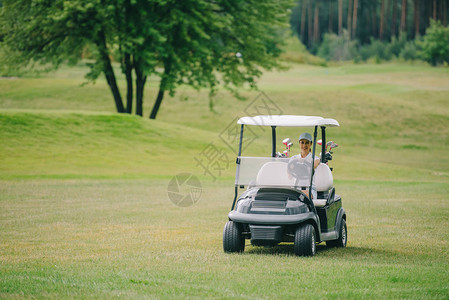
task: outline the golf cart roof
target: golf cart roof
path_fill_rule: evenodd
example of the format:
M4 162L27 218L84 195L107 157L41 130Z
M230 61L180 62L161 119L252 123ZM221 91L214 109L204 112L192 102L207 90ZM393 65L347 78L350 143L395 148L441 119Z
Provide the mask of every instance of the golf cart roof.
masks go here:
M237 123L247 125L270 126L297 127L310 127L317 126L336 127L340 125L335 119L325 118L317 116L311 116L289 115L259 115L261 116L247 117L243 117L239 119Z

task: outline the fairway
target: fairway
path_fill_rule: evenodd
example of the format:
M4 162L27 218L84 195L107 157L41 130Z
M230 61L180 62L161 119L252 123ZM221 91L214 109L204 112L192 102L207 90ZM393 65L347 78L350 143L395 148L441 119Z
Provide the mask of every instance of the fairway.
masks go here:
M210 112L207 90L200 92L184 87L163 102L157 120L115 114L112 98L105 82L100 80L94 85L81 86L84 67L68 68L43 76L0 80L0 298L217 298L221 299L326 298L422 298L449 299L449 160L446 149L449 144L449 69L407 64L347 65L329 67L294 65L284 72L266 72L260 82L259 91L243 91L246 101L238 100L220 89ZM335 118L342 127L328 129L329 138L341 145L333 152L334 184L347 213L348 245L346 249L329 249L320 244L313 258L294 257L292 245L284 244L272 248L254 247L247 240L244 254L224 254L222 247L222 233L232 201L237 143L227 135L239 116L255 113L262 102L270 104L273 113L314 115ZM202 183L201 199L189 208L173 205L167 194L169 181L175 175L188 172L196 175ZM196 159L202 159L211 144L226 157L222 170L211 175L199 167ZM252 144L244 148L244 154L269 156L271 132L258 129ZM156 92L154 78L145 91L144 114L148 116ZM286 136L296 141L300 132L285 129L278 132L278 145ZM292 151L300 151L296 142Z

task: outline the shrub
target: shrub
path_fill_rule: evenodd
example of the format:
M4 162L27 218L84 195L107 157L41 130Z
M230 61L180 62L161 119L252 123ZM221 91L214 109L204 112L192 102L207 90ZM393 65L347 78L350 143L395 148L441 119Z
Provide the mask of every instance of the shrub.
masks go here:
M293 36L288 36L290 37L286 37L284 43L282 47L283 51L280 56L280 60L291 62L303 64L317 65L322 66L326 66L326 61L319 57L315 56L308 52L305 46L300 42L298 38Z
M389 50L391 54L397 57L399 57L402 50L403 50L407 43L407 35L405 32L401 32L398 38L394 37L392 37L392 39L389 45Z
M328 61L332 60L335 61L344 61L354 59L357 55L357 45L356 41L351 40L348 33L344 31L343 35L339 36L335 34L325 34L323 40L321 44L318 48L317 55L324 58Z
M399 57L407 61L410 60L415 60L420 59L419 50L415 42L416 41L410 41L406 43L401 50Z
M391 53L389 45L373 38L371 38L371 40L370 44L366 45L360 47L359 50L360 59L364 61L368 60L370 58L374 58L378 63L383 60L389 61L392 57L392 53Z
M419 44L422 48L422 54L423 58L434 66L444 63L444 62L449 63L449 27L445 27L438 21L431 20L431 24L429 28L427 28L426 33L423 38L423 42Z

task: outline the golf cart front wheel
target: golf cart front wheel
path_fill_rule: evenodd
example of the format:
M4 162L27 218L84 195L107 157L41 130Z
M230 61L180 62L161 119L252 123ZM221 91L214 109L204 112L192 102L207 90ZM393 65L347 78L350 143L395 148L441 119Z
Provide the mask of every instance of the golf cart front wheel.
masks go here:
M314 256L316 252L316 248L315 231L314 227L310 224L301 224L297 229L295 233L294 247L294 251L296 255L301 256Z
M223 233L223 246L224 252L232 253L233 252L242 252L244 251L245 243L245 239L242 233L241 227L239 224L232 221L228 221L225 225Z
M347 241L347 227L346 223L344 219L342 219L339 233L339 238L335 240L327 241L326 244L329 247L339 247L343 248L346 247Z

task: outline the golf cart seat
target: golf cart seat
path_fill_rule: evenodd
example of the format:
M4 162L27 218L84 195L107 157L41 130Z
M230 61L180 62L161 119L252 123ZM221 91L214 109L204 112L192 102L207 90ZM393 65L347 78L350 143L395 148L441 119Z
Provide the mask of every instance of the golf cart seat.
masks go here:
M326 164L322 163L321 162L315 170L315 183L317 191L318 192L325 192L327 193L333 186L333 178L332 173L330 169ZM327 199L314 199L313 202L316 207L323 207L327 204Z
M287 167L287 163L281 162L276 162L268 162L263 165L260 169L257 175L256 181L258 186L294 186L295 182L294 178L289 178L288 173Z

